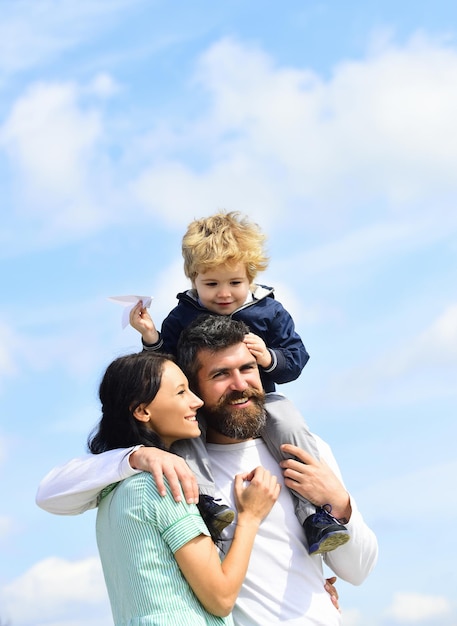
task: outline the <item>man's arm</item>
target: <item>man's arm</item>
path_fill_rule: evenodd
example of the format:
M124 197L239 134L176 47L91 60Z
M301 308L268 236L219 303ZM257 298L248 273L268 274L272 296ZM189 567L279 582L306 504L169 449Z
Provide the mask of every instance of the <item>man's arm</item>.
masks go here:
M347 543L332 551L324 554L324 560L328 567L342 579L354 585L361 585L373 569L377 561L378 551L378 546L376 537L374 533L366 524L353 498L351 498L352 513L349 521L345 525L350 534L351 538Z
M364 521L353 498L346 491L339 468L329 446L315 435L320 455L319 461L294 446L286 446L285 451L303 462L291 459L282 461L281 465L284 470L285 484L315 504L321 506L328 503L332 505L332 515L338 518L345 518L344 523L350 534L351 538L347 543L324 555L324 559L326 563L338 577L354 585L359 585L364 581L376 564L378 553L378 546L376 536Z
M137 447L113 450L97 455L88 455L71 460L66 464L55 468L44 477L38 488L36 502L38 506L51 513L62 515L74 515L82 513L97 506L99 493L109 485L120 481L142 470L150 471L154 475L160 494L165 496L164 475L167 479L173 496L178 502L181 498L181 485L187 502L198 502L198 488L195 478L183 459L178 456L156 448Z
M134 448L113 450L99 455L87 455L73 459L64 465L54 468L43 478L39 485L36 497L36 502L38 506L51 513L62 515L76 515L96 507L98 503L98 496L102 489L111 484L118 482L138 472L129 465L129 457Z

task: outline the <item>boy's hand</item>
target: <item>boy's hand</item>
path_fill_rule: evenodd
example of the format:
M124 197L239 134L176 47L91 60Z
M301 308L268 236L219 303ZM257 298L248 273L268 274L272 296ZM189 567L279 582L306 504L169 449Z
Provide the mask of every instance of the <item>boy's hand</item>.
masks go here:
M131 310L129 318L130 324L134 329L141 333L144 342L148 344L155 344L159 339L159 335L147 308L143 307L142 301L139 301L135 307Z
M272 356L265 343L261 338L253 333L249 333L245 335L244 342L253 356L254 356L256 360L258 365L266 369L270 368L272 361Z

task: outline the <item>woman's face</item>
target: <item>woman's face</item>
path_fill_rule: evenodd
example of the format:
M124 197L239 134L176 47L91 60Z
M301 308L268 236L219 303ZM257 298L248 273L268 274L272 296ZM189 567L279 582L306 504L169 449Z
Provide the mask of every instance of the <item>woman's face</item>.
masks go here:
M179 439L195 438L201 434L196 417L197 410L204 404L189 388L187 378L179 367L171 361L166 361L162 372L161 385L153 401L149 404L141 407L140 418L136 411L134 416L143 421L160 437L167 448L175 441Z

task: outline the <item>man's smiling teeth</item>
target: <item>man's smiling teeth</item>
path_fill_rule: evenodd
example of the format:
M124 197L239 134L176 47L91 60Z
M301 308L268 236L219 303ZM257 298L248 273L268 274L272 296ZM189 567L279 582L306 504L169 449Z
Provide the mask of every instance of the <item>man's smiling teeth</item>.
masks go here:
M230 404L232 405L236 405L245 403L248 399L249 398L240 398L240 399L232 401Z

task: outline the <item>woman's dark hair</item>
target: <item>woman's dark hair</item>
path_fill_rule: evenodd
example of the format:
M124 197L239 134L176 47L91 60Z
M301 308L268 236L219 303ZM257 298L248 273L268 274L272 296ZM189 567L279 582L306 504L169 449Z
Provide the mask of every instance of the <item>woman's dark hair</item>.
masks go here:
M165 448L160 438L143 423L134 417L134 411L142 404L148 404L153 401L160 387L164 365L168 361L174 361L173 356L156 353L141 352L120 357L109 365L104 375L99 388L99 396L102 407L102 416L99 423L89 435L87 443L90 453L97 454L117 448L124 448L140 444L157 447Z

